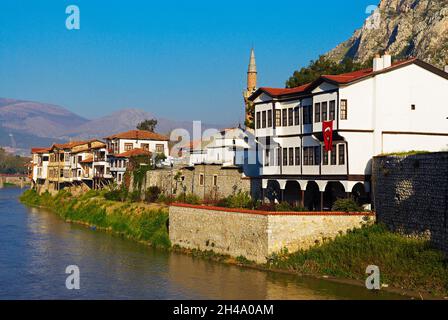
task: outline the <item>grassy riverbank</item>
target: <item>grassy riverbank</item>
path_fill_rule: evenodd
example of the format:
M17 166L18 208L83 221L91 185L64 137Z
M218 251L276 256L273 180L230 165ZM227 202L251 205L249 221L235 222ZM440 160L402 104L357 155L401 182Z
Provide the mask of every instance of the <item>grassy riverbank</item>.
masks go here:
M368 265L375 265L379 267L382 283L395 288L405 289L438 296L448 296L448 271L447 260L442 252L431 248L428 240L408 238L389 231L383 225L371 225L350 232L333 240L311 249L290 254L285 252L272 256L268 264L269 268L288 270L302 274L317 275L326 275L337 278L365 281L367 276L365 272Z
M431 248L427 240L408 238L389 231L381 225L370 225L337 237L311 249L294 253L282 252L271 256L266 265L257 265L243 257L233 258L208 251L188 250L176 247L172 249L205 259L260 269L315 276L326 276L339 279L349 279L361 285L367 277L365 272L368 265L375 265L379 267L381 275L381 283L386 284L391 288L396 288L439 297L448 296L448 263L442 252ZM91 190L78 198L63 190L54 197L47 193L39 196L34 190L28 190L21 196L21 201L28 205L49 208L67 221L81 223L114 232L135 240L146 242L153 246L166 249L171 247L167 228L168 211L166 206L159 204L147 204L139 202L123 202L106 200L101 192Z
M137 241L147 242L152 246L160 248L169 248L171 245L168 234L167 221L168 223L168 211L166 207L158 205L151 205L138 203L109 201L105 199L100 192L90 191L79 197L74 197L69 193L61 190L57 195L52 196L48 193L39 195L33 190L28 190L23 193L20 199L24 204L31 206L48 208L53 211L66 221L85 224L116 233Z

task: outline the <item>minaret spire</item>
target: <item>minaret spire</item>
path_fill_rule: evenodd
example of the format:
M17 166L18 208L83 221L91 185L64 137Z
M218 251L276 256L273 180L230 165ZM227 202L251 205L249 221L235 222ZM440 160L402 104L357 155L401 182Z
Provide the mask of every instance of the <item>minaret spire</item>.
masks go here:
M252 47L250 55L250 59L248 68L247 83L247 90L252 93L256 88L257 82L257 74L255 56L254 50Z
M254 104L247 99L257 90L257 73L255 57L254 48L252 48L250 53L250 57L248 69L247 74L247 87L243 94L245 105L245 123L247 128L253 128L254 108Z

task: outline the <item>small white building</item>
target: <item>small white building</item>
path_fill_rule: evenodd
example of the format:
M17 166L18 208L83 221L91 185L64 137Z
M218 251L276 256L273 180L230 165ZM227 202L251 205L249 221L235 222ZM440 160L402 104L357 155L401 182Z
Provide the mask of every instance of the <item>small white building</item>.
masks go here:
M142 149L150 152L154 154L163 154L167 156L169 155L169 151L168 144L169 138L163 135L157 133L141 130L132 130L116 134L115 134L105 138L106 144L110 155L111 154L118 154L135 149Z
M260 173L265 197L299 203L311 210L328 210L336 198L344 197L351 194L361 202L369 202L372 157L379 154L417 150L437 151L448 149L448 73L415 58L392 63L389 55L374 58L374 67L346 74L322 76L314 82L295 88L288 89L270 88L259 88L249 99L255 103L255 135L263 150L263 165ZM323 121L332 121L333 141L331 151L325 152L323 146Z
M32 161L31 159L32 169L32 182L34 185L39 184L44 184L47 178L48 171L48 167L50 148L32 148L31 151Z

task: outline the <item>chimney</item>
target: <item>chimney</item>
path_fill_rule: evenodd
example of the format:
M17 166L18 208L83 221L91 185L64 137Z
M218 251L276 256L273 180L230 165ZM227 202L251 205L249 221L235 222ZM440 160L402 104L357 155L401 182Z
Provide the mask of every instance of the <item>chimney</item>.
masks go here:
M391 67L392 63L392 59L391 55L390 55L386 53L385 53L383 57L383 68L387 68Z
M373 72L375 72L379 71L383 69L384 62L383 60L379 54L376 54L375 58L373 60Z

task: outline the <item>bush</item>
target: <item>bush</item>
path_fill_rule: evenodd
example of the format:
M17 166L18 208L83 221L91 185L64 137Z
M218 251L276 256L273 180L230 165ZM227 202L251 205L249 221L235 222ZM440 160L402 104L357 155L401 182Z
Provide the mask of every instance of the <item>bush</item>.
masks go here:
M197 205L201 204L201 202L200 198L196 195L191 193L189 194L181 193L183 194L178 195L175 200L178 202L189 204Z
M121 189L112 190L104 193L103 195L106 200L116 201L120 201L122 202L126 201L126 200L128 196L128 192L126 188L119 188Z
M157 186L150 186L145 192L145 200L148 202L152 203L157 201L161 193L161 189Z
M169 204L170 204L175 201L175 198L172 196L166 195L163 193L161 193L158 197L156 201L160 203Z
M255 202L249 194L248 192L243 192L239 191L237 194L229 196L227 200L228 206L228 207L233 208L238 208L253 209L255 205Z
M128 194L128 199L133 202L140 202L141 200L141 192L139 190L135 190L129 193Z
M337 199L333 205L332 210L332 211L347 212L361 212L365 210L360 206L352 199Z

